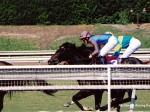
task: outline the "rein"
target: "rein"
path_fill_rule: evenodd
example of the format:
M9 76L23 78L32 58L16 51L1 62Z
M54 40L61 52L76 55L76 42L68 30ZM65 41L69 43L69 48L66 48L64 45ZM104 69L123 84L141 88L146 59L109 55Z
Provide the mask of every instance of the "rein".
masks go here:
M90 65L96 60L93 58L81 58L83 59L71 60L66 60L69 62L80 62L88 60L90 60L92 61L88 64Z

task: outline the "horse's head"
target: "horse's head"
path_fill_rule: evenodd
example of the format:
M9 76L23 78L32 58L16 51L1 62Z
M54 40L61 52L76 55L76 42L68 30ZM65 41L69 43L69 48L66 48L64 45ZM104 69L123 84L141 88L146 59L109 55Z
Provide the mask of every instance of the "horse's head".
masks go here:
M76 46L75 45L68 42L67 42L63 44L59 47L59 48L51 58L52 59L48 60L48 64L50 65L54 65L59 64L63 62L66 62L67 64L68 60L70 60L72 58L74 53L72 53L76 51Z
M100 65L100 59L98 59L95 57L92 59L89 58L89 55L92 53L93 49L93 48L82 45L79 47L77 47L73 44L67 42L63 44L59 47L59 48L51 58L51 59L48 60L48 64L50 65L65 64L93 64L93 63L97 64L99 63Z

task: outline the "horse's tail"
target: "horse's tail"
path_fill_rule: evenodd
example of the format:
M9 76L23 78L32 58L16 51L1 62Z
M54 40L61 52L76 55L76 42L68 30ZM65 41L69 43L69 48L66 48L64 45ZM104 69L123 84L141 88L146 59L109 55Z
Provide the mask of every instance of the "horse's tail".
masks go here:
M43 94L44 93L48 95L54 96L54 93L58 91L56 90L43 90Z
M139 61L136 61L140 63L138 64L144 64L143 61L139 60L141 59L135 58Z
M150 64L150 61L146 61L146 62L143 63L145 64Z
M132 62L130 63L133 64L144 64L140 59L133 57L128 57L128 61Z
M12 66L12 64L4 61L0 61L0 66L2 66L7 65Z
M42 92L48 95L50 95L54 96L54 93L58 91L56 90L49 89L51 90L47 89L49 90L42 90ZM37 80L35 81L37 85L47 85L51 86L53 85L48 83L44 80Z

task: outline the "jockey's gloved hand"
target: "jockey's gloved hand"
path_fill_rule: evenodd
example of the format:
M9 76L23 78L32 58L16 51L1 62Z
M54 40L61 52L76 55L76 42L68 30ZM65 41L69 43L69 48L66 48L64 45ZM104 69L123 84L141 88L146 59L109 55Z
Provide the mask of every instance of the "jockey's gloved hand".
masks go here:
M93 57L91 53L89 56L89 58L92 58Z

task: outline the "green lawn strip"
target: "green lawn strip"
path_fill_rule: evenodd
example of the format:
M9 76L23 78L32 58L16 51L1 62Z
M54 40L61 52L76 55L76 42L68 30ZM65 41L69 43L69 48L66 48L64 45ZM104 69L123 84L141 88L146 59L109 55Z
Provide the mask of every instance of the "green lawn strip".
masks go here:
M43 111L54 112L62 110L64 112L72 112L81 110L75 105L71 105L70 107L63 107L63 104L71 100L72 96L79 91L77 90L61 90L56 93L55 92L55 96L50 96L43 93L39 91L34 91L16 92L14 93L11 99L10 99L8 95L5 96L4 101L4 108L2 112L36 112ZM138 111L148 111L150 108L150 98L149 96L150 94L148 90L137 90L136 93L138 98L135 102L135 110ZM94 108L94 97L93 95L79 101L85 106L86 106ZM121 105L121 112L130 110L129 109L129 107L130 103L126 103ZM107 92L104 92L103 98L102 101L102 106L106 105L107 103ZM125 97L126 99L127 97L127 93ZM113 108L112 109L113 111Z
M24 50L38 50L39 48L39 43L37 39L32 38L28 38L14 37L8 37L0 36L0 50L3 51L12 51L19 50L17 51L21 50L19 51Z

